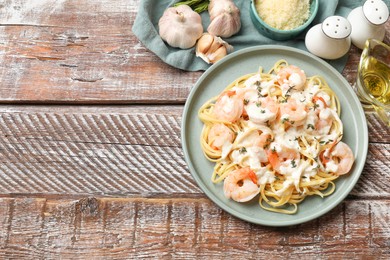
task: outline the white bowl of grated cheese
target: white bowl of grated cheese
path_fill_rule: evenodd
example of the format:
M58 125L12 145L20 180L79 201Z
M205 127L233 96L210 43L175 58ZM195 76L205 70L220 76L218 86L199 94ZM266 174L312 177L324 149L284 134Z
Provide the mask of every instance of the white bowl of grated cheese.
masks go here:
M252 0L250 11L251 18L255 26L259 31L260 33L269 38L276 40L288 40L296 37L308 27L316 16L318 9L318 0Z

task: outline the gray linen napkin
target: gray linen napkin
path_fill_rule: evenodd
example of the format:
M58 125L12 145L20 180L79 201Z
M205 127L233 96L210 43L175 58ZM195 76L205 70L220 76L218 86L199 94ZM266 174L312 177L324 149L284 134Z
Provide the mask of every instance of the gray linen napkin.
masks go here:
M184 50L168 46L160 37L158 31L158 22L165 9L178 1L160 0L140 0L139 10L132 28L133 32L144 45L166 63L174 67L185 70L190 71L206 70L210 65L206 63L201 59L195 56L195 47ZM307 30L293 40L285 41L276 41L263 36L254 26L250 17L249 12L251 1L247 0L234 0L241 12L241 30L235 35L225 40L234 47L234 51L252 46L272 44L294 47L307 51L304 42L304 37ZM320 23L327 17L333 15L347 16L351 10L363 4L365 0L319 0L319 10L312 24L313 25ZM341 72L345 65L348 57L346 56L336 60L328 61L331 65ZM201 13L203 27L206 28L210 22L208 11ZM385 0L386 4L390 7L390 0Z

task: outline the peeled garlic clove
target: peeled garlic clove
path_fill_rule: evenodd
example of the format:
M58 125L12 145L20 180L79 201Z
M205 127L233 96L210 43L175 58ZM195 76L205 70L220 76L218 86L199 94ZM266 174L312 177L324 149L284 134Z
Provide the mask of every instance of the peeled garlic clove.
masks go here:
M208 51L214 40L214 36L213 36L209 34L203 34L199 39L196 46L196 56L202 58L205 62L210 63L210 61L206 55Z
M227 55L228 52L232 51L233 48L228 43L224 41L219 37L213 36L209 34L206 33L199 39L197 44L196 51L196 56L202 58L205 62L213 64L222 58Z
M223 47L223 44L215 37L217 36L213 36L213 41L209 48L210 49L206 52L209 53L213 53L217 51L222 45Z
M214 40L214 36L213 36L209 34L203 34L199 39L197 44L196 51L198 53L206 53L208 51Z
M211 0L209 7L210 20L210 24L207 30L210 34L217 36L225 37L229 37L236 33L240 30L241 26L240 15L240 11L234 3L233 1L229 0Z
M185 49L193 47L201 36L203 32L203 28L200 15L192 10L188 5L179 5L181 6L167 8L162 16L159 21L159 33L162 39L167 42L170 46Z
M215 63L227 55L227 52L226 47L225 47L222 45L214 52L207 55L211 63Z
M220 38L221 37L214 36L214 41L216 41L220 44L224 46L226 48L227 52L231 52L233 51L233 47L230 45L225 41Z

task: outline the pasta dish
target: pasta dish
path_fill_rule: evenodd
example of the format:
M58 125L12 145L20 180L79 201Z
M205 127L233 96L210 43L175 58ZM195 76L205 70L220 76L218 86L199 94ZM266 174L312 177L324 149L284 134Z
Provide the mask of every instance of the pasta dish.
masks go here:
M202 149L206 158L215 164L211 179L214 184L223 183L223 190L225 197L238 202L246 202L257 198L261 207L267 210L287 214L297 213L298 204L311 195L328 196L335 191L335 179L350 172L355 159L352 151L348 145L341 141L343 134L343 125L340 119L340 104L336 95L321 76L306 76L304 71L284 60L278 60L269 72L264 72L261 67L258 72L242 76L230 84L217 96L207 101L199 110L199 118L204 124L200 140Z

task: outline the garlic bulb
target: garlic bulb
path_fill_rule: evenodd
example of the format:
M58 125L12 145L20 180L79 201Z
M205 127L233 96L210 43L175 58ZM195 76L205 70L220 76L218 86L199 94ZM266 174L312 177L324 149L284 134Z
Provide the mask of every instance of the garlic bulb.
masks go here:
M162 39L167 42L170 46L185 49L193 47L196 43L197 39L199 39L203 32L203 29L200 15L192 10L188 5L179 5L181 6L167 8L162 16L159 21L159 33Z
M210 34L217 36L225 37L229 37L236 33L240 30L241 26L240 15L240 11L237 7L232 0L211 0L209 6L208 10L210 15L210 24L207 30Z
M205 32L199 40L198 40L196 48L196 56L202 58L205 62L213 64L214 63L226 56L228 52L232 51L233 48L219 37L211 35Z

